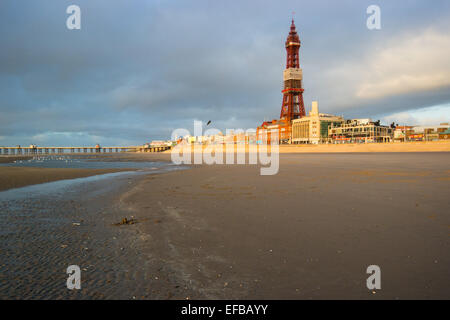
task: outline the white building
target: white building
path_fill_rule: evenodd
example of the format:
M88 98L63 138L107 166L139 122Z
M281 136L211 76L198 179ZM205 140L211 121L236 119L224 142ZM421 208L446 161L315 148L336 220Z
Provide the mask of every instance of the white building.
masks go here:
M310 143L314 144L323 143L328 141L328 127L332 124L337 125L343 123L344 119L342 117L329 114L319 113L318 105L318 101L313 101L311 109L308 116L303 117L292 121L292 126L291 141L293 144Z

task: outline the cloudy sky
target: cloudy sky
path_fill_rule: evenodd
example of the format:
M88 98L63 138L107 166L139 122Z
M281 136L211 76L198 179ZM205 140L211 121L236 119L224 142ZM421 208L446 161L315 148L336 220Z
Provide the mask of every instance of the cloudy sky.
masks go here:
M158 0L38 0L32 1L0 0L0 145L26 145L33 143L40 145L132 145L170 137L172 130L182 127L192 131L193 120L211 121L215 128L254 128L263 121L279 117L281 104L282 72L285 66L285 42L293 12L302 43L300 61L304 76L305 104L308 112L312 100L319 100L319 111L351 117L370 117L387 123L394 121L404 124L437 124L450 120L450 1L384 0L247 1L191 0L182 1ZM381 30L368 30L366 26L366 7L375 3L381 7ZM75 4L81 8L81 30L67 30L67 6Z

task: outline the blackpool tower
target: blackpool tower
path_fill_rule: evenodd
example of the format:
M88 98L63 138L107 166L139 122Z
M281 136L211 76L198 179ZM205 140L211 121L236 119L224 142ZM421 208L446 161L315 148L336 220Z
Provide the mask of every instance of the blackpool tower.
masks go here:
M302 70L299 63L299 56L300 40L295 27L293 18L292 20L290 31L285 44L287 56L286 61L286 68L283 73L284 87L282 91L283 97L280 118L279 120L265 121L257 128L257 136L260 143L264 142L269 143L273 140L273 133L278 131L278 143L290 143L291 139L292 124L292 120L304 117L305 113L303 98L302 77Z
M282 91L283 95L282 107L281 108L280 120L285 120L290 123L294 119L300 118L305 116L305 112L303 100L302 75L302 70L299 63L299 50L301 43L295 27L293 18L292 21L289 34L285 43L287 56L286 61L286 68L283 73L284 87Z

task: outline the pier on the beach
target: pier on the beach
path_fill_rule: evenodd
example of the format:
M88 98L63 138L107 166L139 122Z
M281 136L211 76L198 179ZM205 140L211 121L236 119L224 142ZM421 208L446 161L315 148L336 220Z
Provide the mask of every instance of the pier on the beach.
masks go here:
M26 155L49 154L77 154L100 153L104 154L107 153L134 152L160 152L171 149L171 147L163 145L164 146L131 146L125 147L121 146L105 147L23 147L19 146L15 147L0 147L0 155Z

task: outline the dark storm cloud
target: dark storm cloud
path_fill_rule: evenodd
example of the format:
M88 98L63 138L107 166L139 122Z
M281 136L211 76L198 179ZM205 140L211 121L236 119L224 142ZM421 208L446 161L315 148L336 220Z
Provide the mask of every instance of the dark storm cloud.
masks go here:
M23 2L8 0L0 3L0 145L25 144L38 141L44 144L65 144L64 139L83 144L104 143L140 144L153 139L168 138L172 130L179 127L191 128L193 119L211 120L218 129L256 127L262 120L276 118L279 114L281 100L282 72L285 60L284 41L289 29L291 12L295 11L296 22L302 42L301 63L304 70L305 102L308 107L313 99L319 99L321 111L356 116L369 116L449 102L449 89L436 78L436 87L401 92L389 83L379 88L380 97L367 96L367 89L374 87L370 72L379 68L367 62L379 52L387 44L394 46L392 39L396 35L420 33L427 28L433 27L434 43L439 43L439 36L447 27L449 7L446 1L436 1L431 5L424 1L378 1L382 9L382 30L370 33L365 26L367 1L284 1L124 1L56 1L46 0ZM82 11L82 30L70 31L65 27L66 9L69 4L78 4ZM389 68L390 59L384 60L384 67Z

